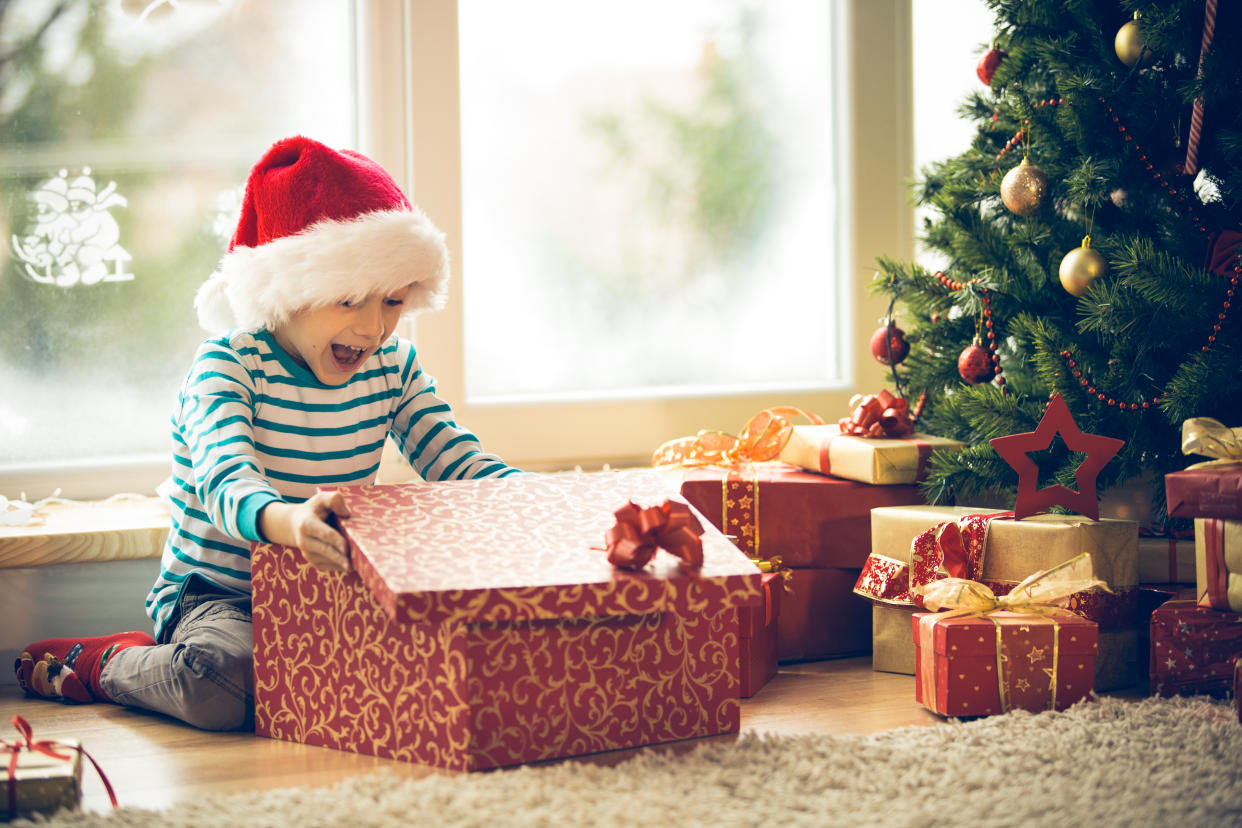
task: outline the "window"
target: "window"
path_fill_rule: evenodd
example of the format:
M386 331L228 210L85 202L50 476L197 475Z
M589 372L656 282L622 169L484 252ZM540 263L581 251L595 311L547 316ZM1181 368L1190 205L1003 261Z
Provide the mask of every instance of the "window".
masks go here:
M368 153L387 168L446 234L455 267L450 303L444 311L418 317L409 332L457 417L506 459L532 470L646 461L659 442L709 427L736 431L752 413L774 404L797 405L831 419L847 414L850 395L880 388L884 372L862 346L885 305L865 289L877 255L910 256L909 1L706 0L677 4L476 0L328 3L258 0L175 3L165 0L75 0L52 22L40 0L17 0L5 8L0 49L24 57L0 70L0 174L8 252L0 276L0 493L97 497L120 491L150 491L167 473L168 418L177 387L202 334L192 310L192 297L222 255L247 170L274 139L298 132ZM73 269L47 265L69 254L40 248L40 204L45 215L86 211L94 250Z
M234 228L247 170L273 140L299 131L342 146L354 141L350 8L344 3L301 3L296 0L223 0L213 3L18 0L4 6L0 43L0 180L6 253L0 263L0 471L43 467L48 482L27 492L33 499L65 486L81 466L148 459L167 473L171 405L197 345L204 337L193 310L194 293L216 265Z
M429 0L413 3L407 25L415 198L448 234L458 280L448 310L417 319L417 338L424 361L462 421L509 461L534 469L648 460L661 441L709 428L735 431L757 410L776 404L798 405L831 419L848 414L848 399L858 390L878 390L883 371L855 341L870 334L883 310L865 291L877 254L908 254L909 5L854 2L524 3Z

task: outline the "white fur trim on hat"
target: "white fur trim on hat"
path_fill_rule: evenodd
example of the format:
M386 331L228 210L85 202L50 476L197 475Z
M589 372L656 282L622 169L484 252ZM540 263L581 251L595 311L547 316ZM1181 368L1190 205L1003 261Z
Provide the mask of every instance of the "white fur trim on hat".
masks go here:
M274 239L257 247L235 246L223 259L217 272L199 289L195 302L201 326L216 334L235 328L252 330L276 328L302 309L390 293L410 284L403 314L442 308L446 300L449 275L449 258L443 235L419 209L374 211L349 220L323 220L296 234Z

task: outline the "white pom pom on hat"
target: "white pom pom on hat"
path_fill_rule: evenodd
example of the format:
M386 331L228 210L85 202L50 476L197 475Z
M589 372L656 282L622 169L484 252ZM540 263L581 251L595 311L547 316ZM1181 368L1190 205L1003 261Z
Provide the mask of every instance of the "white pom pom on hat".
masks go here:
M301 135L278 141L249 172L238 226L216 273L201 286L194 301L201 326L216 334L236 328L251 330L277 327L299 310L412 286L405 303L405 313L439 309L447 298L449 258L443 235L422 211L412 206L390 175L373 160L350 150L335 150Z

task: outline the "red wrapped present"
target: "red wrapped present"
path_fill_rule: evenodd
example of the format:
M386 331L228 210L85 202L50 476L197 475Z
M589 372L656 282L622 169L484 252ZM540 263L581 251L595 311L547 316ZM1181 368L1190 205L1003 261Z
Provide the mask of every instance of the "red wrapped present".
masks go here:
M779 557L786 568L861 568L871 547L871 510L876 507L923 503L923 497L917 485L875 486L808 472L780 463L761 463L734 470L710 466L688 470L681 479L681 494L721 531L734 538L739 548L754 560Z
M1150 624L1150 684L1152 693L1163 696L1202 694L1225 696L1232 690L1235 670L1234 659L1242 650L1242 614L1202 607L1193 600L1173 600L1163 604L1152 613Z
M871 646L870 603L853 594L851 589L858 575L858 569L818 568L794 568L785 571L787 590L781 597L781 612L777 627L777 658L783 662L842 657L868 653Z
M1092 690L1097 626L1092 622L1050 603L1101 584L1092 577L1089 555L1082 555L1050 570L1034 574L1004 596L996 596L985 584L951 577L928 588L926 607L947 612L915 612L911 628L916 649L916 701L945 716L981 716L1021 709L1030 711L1061 710L1086 697Z
M1238 721L1242 724L1242 652L1234 660L1234 677L1233 690L1234 700Z
M1195 418L1183 422L1182 439L1182 453L1212 457L1217 459L1195 464L1182 471L1166 474L1165 479L1167 510L1169 515L1175 517L1208 518L1242 520L1242 428L1229 428L1211 418Z
M761 606L739 609L740 642L741 698L751 698L776 674L778 668L777 649L777 623L780 612L783 587L783 575L779 572L767 572L762 577L764 601Z
M1195 519L1196 593L1200 604L1215 609L1242 613L1242 521L1215 519Z
M761 571L710 525L701 528L701 568L688 570L664 549L640 572L612 567L604 544L626 503L663 503L676 495L660 472L639 470L591 474L521 475L495 479L342 488L351 516L339 522L350 542L353 573L316 571L295 548L257 543L252 553L256 727L260 735L461 770L475 770L739 730L739 608L761 601Z

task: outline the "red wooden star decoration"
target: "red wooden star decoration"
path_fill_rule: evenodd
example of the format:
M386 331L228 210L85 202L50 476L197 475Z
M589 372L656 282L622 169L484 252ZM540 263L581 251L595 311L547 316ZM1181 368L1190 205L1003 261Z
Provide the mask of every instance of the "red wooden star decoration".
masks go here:
M1124 440L1104 436L1085 434L1078 428L1067 405L1060 394L1054 393L1035 431L991 439L990 444L1019 475L1019 485L1014 510L1014 519L1021 519L1056 505L1063 506L1094 520L1098 520L1099 509L1096 479L1099 473L1124 445ZM1079 491L1058 484L1038 489L1039 468L1026 452L1046 450L1058 432L1070 451L1086 452L1087 456L1074 473Z

